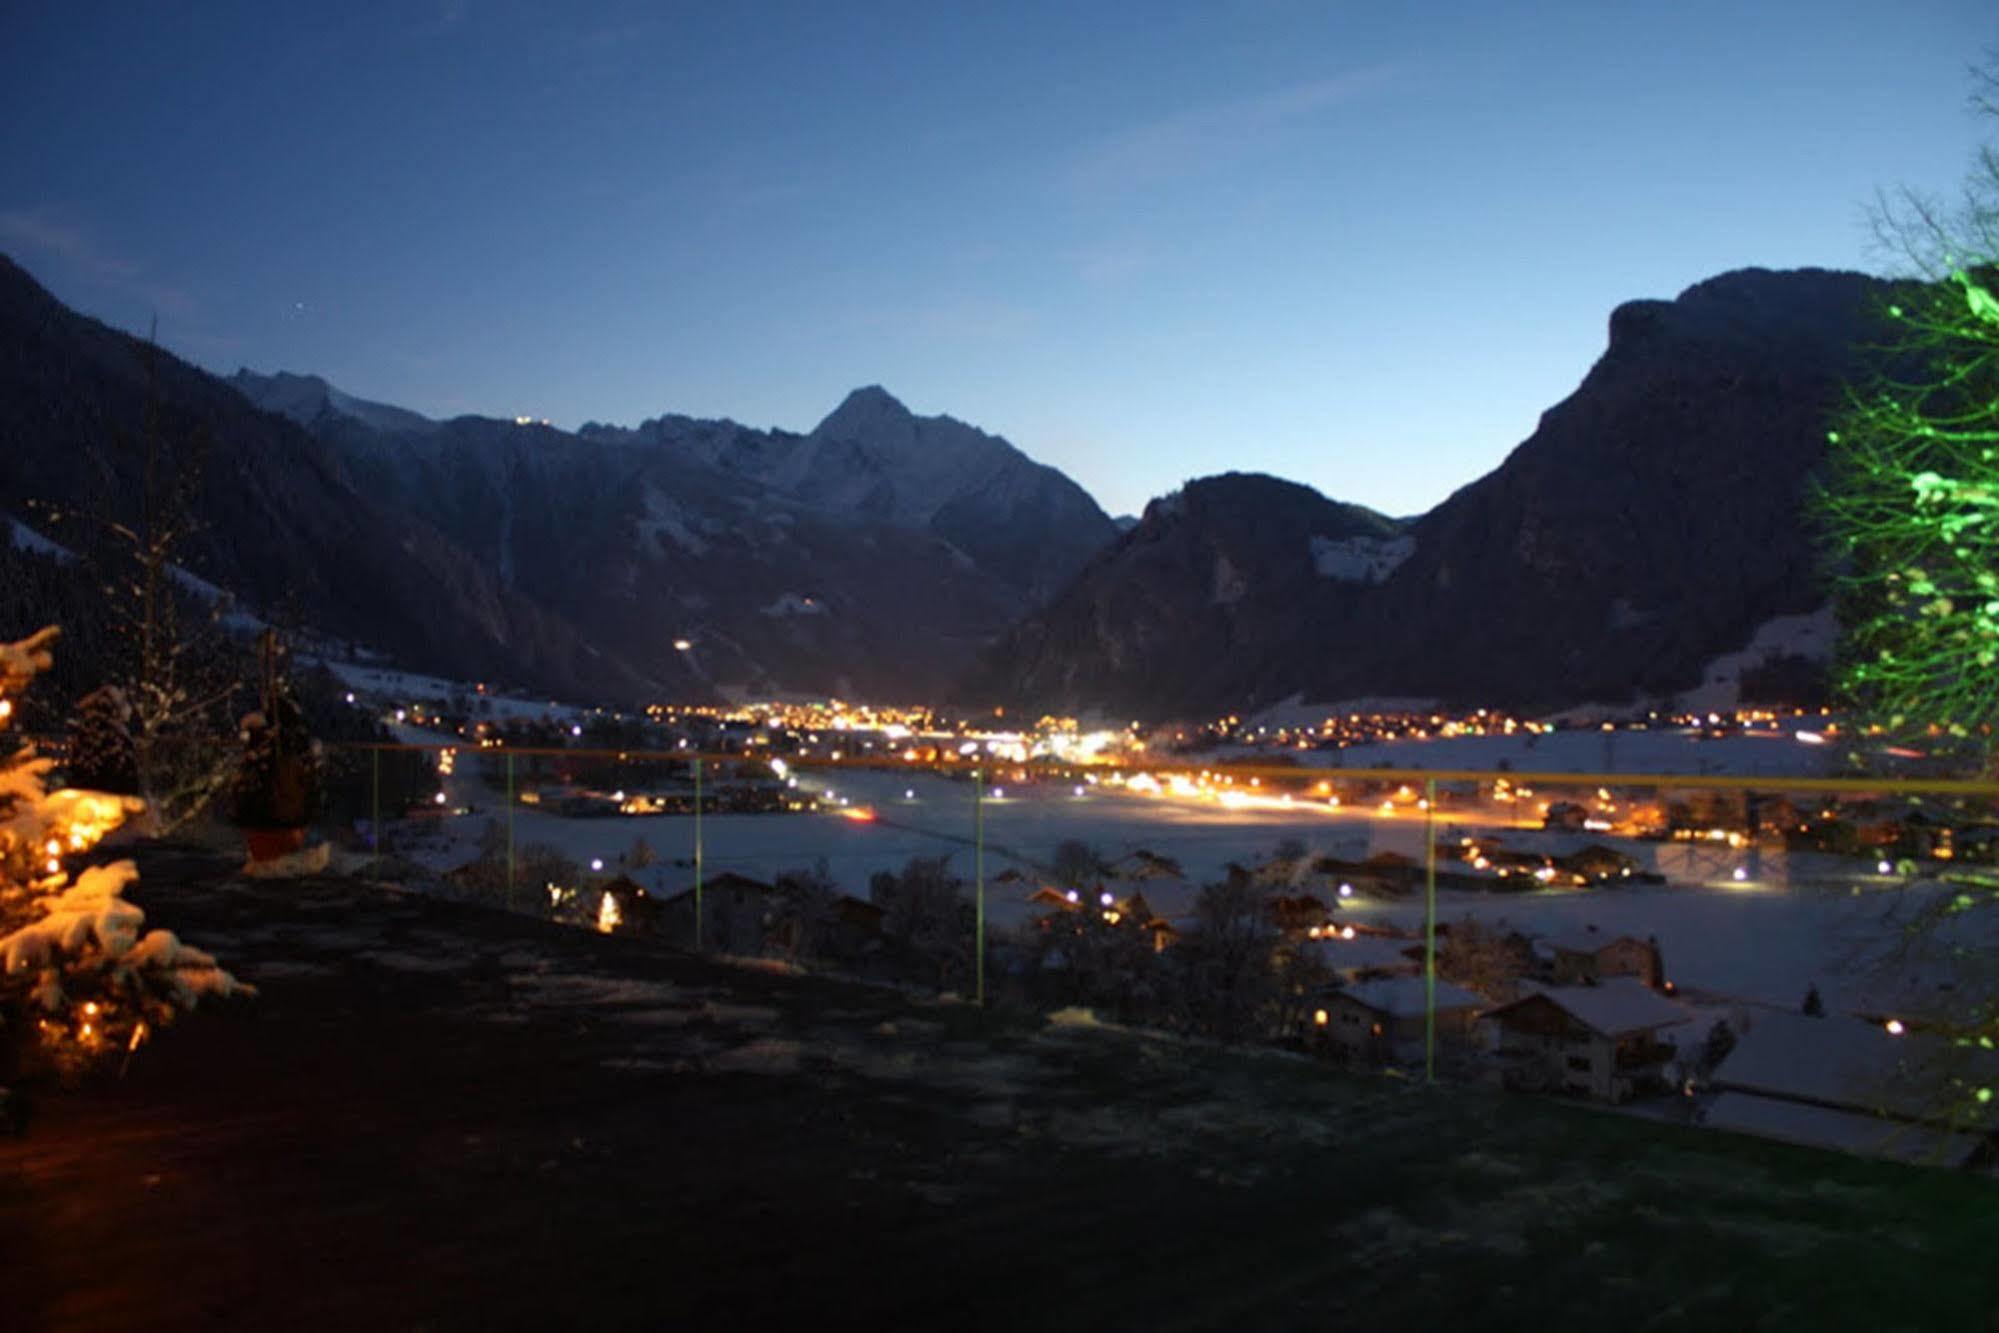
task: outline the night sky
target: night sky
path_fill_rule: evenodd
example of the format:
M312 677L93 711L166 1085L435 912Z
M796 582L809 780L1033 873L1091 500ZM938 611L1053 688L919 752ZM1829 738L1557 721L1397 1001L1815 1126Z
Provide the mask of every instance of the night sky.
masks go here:
M856 385L881 382L919 412L946 412L999 433L1077 478L1112 512L1130 512L1189 477L1230 468L1268 470L1398 515L1422 510L1500 461L1600 354L1610 307L1745 265L1881 268L1864 217L1878 187L1950 191L1979 139L1964 68L1999 41L1990 0L1381 5L1270 0L1188 4L956 3L272 5L12 5L0 52L0 246L78 309L132 329L157 316L163 343L212 370L317 371L352 392L425 411L631 422L669 410L806 430Z

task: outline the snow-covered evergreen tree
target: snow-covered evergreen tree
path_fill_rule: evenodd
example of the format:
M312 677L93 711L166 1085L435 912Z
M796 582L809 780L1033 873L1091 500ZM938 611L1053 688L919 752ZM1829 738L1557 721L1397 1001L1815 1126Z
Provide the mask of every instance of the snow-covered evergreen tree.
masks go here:
M48 790L46 778L52 762L25 746L0 760L0 1080L24 1069L51 1069L67 1078L137 1048L153 1030L194 1006L200 997L250 991L201 950L185 945L167 930L144 931L144 912L121 896L138 874L131 860L87 868L72 878L65 861L91 847L143 807L135 797L74 789ZM18 643L0 645L0 731L8 725L19 693L51 663L50 646L58 632L50 627Z

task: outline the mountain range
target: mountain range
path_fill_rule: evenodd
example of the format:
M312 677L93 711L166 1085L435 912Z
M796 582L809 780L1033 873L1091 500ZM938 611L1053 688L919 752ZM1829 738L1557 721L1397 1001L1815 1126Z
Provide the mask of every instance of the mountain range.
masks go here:
M256 611L371 648L410 668L611 702L783 693L979 702L1152 717L1240 712L1292 698L1423 697L1477 705L1547 707L1684 691L1770 621L1821 607L1824 581L1803 508L1830 404L1886 285L1857 273L1742 270L1612 312L1606 351L1580 384L1499 467L1419 517L1394 519L1273 477L1231 474L1192 480L1133 519L1111 520L1076 483L1000 438L946 416L919 417L877 385L856 390L805 434L667 414L627 427L590 423L571 433L534 421L468 416L444 420L350 395L309 373L212 375L72 311L0 256L0 510L38 525L50 511L101 519L142 492L144 423L154 420L170 477L200 475L189 492L201 522L182 562Z
M857 390L807 436L669 416L627 431L597 425L573 434L539 423L468 416L445 421L349 395L313 375L240 373L226 381L64 307L20 268L0 256L0 508L18 519L65 512L83 529L128 512L142 491L144 423L155 421L167 477L186 481L200 527L177 558L255 612L371 648L410 668L605 701L714 698L736 692L916 698L941 696L984 646L1114 535L1114 524L1077 485L998 438L944 417L917 417L879 387Z
M1323 701L1386 696L1537 708L1667 697L1703 685L1708 663L1745 648L1768 621L1817 611L1827 601L1824 558L1808 521L1807 488L1824 454L1826 419L1889 286L1859 273L1747 269L1695 284L1672 301L1627 302L1610 314L1607 349L1580 384L1501 465L1421 516L1398 523L1272 478L1230 475L1199 480L1149 506L1141 522L1090 562L1066 593L1013 627L987 656L969 688L980 697L1133 716L1216 716L1296 698ZM1822 664L1768 662L1769 678L1791 693L1822 676Z

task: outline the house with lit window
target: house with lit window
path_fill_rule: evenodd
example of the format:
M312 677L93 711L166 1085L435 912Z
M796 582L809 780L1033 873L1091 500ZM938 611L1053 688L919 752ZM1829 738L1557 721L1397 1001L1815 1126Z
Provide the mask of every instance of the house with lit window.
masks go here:
M1691 1012L1632 977L1615 977L1593 984L1538 988L1485 1014L1481 1020L1500 1082L1516 1090L1567 1093L1615 1103L1667 1086L1666 1068L1677 1052L1660 1034L1690 1021Z
M1307 1043L1341 1059L1362 1064L1420 1063L1424 1058L1430 990L1422 976L1379 977L1318 993L1308 1018ZM1487 1003L1482 997L1439 979L1435 984L1436 1034L1439 1044L1461 1049L1470 1043L1478 1013Z

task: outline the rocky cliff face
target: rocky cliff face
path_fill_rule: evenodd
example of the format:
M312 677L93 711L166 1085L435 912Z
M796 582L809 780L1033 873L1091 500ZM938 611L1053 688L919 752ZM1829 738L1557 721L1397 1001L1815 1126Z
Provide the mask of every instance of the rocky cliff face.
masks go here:
M1398 530L1369 578L1336 591L1311 581L1296 532L1259 546L1229 540L1267 501L1229 478L1189 485L1178 503L1176 550L1229 552L1227 580L1198 558L1162 566L1154 550L1170 529L1150 512L1060 598L1009 633L966 686L970 694L1143 715L1241 711L1297 694L1321 701L1367 695L1432 696L1467 704L1550 706L1672 692L1698 685L1703 663L1743 646L1759 624L1824 602L1819 553L1802 510L1809 477L1823 454L1824 420L1885 285L1856 273L1744 270L1700 283L1673 301L1633 301L1612 313L1608 349L1582 383L1499 468ZM1236 611L1224 618L1212 596L1221 584L1239 588Z

